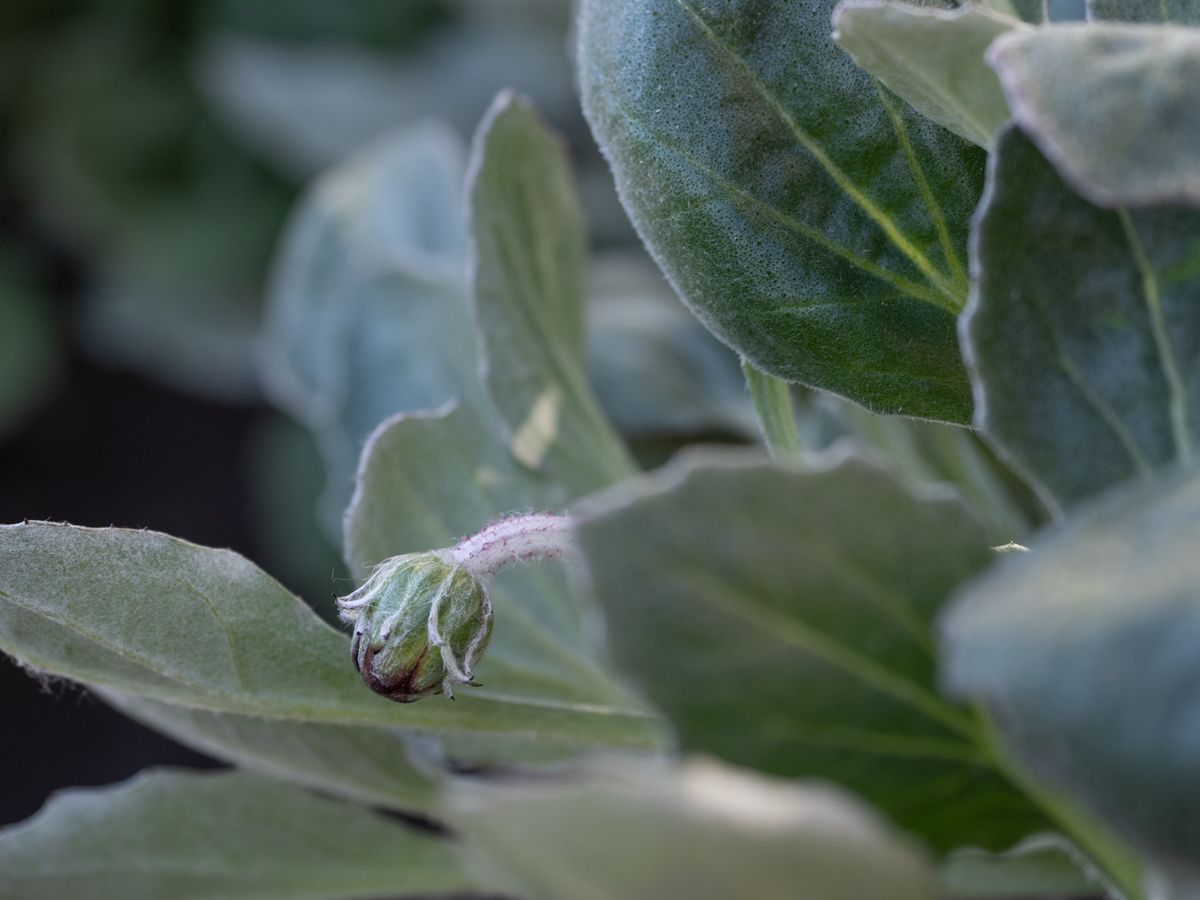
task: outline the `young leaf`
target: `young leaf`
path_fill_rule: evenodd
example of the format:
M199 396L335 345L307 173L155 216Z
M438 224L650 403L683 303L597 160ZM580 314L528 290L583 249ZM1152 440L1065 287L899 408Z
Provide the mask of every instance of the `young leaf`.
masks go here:
M949 592L992 558L985 529L952 496L932 490L915 495L874 465L850 456L811 469L768 465L758 455L695 456L646 485L620 488L586 508L578 534L586 562L584 581L606 612L608 644L616 661L675 725L683 747L780 775L827 778L860 794L940 850L968 844L1003 850L1038 827L1041 821L1013 790L990 771L979 750L973 716L937 696L931 623Z
M563 144L538 118L528 101L506 91L498 95L479 127L473 143L468 179L471 282L487 385L512 434L511 451L526 466L554 473L563 466L575 475L593 469L596 486L603 486L632 472L632 462L590 390L584 368L584 312L586 241L583 219Z
M1147 24L1173 23L1183 25L1200 25L1200 2L1196 0L1087 0L1089 18L1097 20L1113 20Z
M447 841L409 829L367 809L321 798L270 780L247 774L151 771L123 784L103 789L76 789L55 794L34 819L0 831L0 895L27 900L88 900L178 898L193 900L333 900L374 896L403 897L472 890L477 884L462 871Z
M1158 205L1200 205L1200 95L1193 89L1200 80L1200 32L1190 28L1080 24L1015 32L997 41L988 58L998 73L1014 117L1061 174L1082 196L1103 207Z
M270 286L266 338L266 381L279 402L304 421L325 422L335 414L343 369L354 364L330 333L341 334L354 320L355 312L348 293L364 280L397 271L432 279L456 280L466 250L460 216L464 155L460 139L444 127L426 125L394 133L363 151L314 183L294 214L277 255ZM452 388L424 402L435 406L454 394Z
M1195 593L1200 567L1195 548L1200 537L1200 476L1193 473L1151 486L1132 485L1077 513L1066 525L1030 545L1033 553L1010 555L960 594L943 624L946 682L955 692L988 703L1016 750L1036 773L1071 791L1153 855L1200 870L1200 822L1194 813L1200 800L1200 784L1195 777L1200 735L1194 725L1200 715L1195 687L1200 677L1200 612Z
M923 119L864 74L829 38L830 2L673 0L586 0L579 16L579 60L585 112L614 172L625 207L673 285L707 326L764 372L847 396L873 409L963 423L969 416L970 394L952 334L955 315L965 301L964 237L982 178L983 153Z
M848 900L932 900L936 893L932 875L920 851L890 833L853 799L827 787L775 780L695 760L673 771L650 766L614 766L581 783L528 786L462 785L454 799L460 814L451 818L470 840L467 849L481 870L506 876L513 894L539 900L620 898L629 900L756 898L760 900Z
M997 37L1021 26L1021 21L973 4L953 10L917 7L885 0L844 0L834 11L834 39L864 69L924 115L984 149L1009 118L1009 109L997 78L984 61L985 52Z
M963 337L977 392L977 423L990 440L1062 507L1118 482L1191 457L1200 415L1200 269L1196 266L1200 212L1167 208L1132 212L1100 210L1072 193L1024 135L1012 129L998 141L974 247L978 284L963 324Z
M652 730L644 715L632 711L529 696L478 693L455 703L394 704L365 690L351 663L348 638L319 620L308 607L243 558L228 551L211 550L151 532L85 528L37 523L0 527L0 648L26 666L84 683L208 711L326 724L396 726L411 730L527 737L530 733L553 745L650 743Z
M353 801L408 811L429 810L435 793L434 782L408 762L406 748L397 730L266 719L195 709L99 688L99 696L122 713L193 748L252 771L328 792Z

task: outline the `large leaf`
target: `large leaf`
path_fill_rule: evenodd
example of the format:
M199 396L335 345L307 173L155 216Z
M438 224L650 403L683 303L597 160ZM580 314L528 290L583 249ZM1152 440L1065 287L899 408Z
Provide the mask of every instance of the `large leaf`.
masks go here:
M861 66L925 116L984 148L1009 117L1008 106L997 78L983 60L989 46L1000 35L1020 26L1019 20L972 4L953 10L912 6L887 0L844 0L834 11L835 40Z
M206 549L153 532L85 528L35 523L0 527L0 649L30 667L100 687L214 712L331 724L400 726L411 730L490 735L500 738L535 735L548 744L646 744L650 739L646 717L624 709L476 691L454 703L394 704L367 691L351 665L348 638L319 620L308 607L243 558L231 552Z
M977 393L977 423L987 436L1053 499L1063 506L1178 459L1189 459L1200 419L1200 214L1186 210L1105 211L1087 204L1066 186L1027 138L1013 129L999 140L974 247L978 284L962 328Z
M633 464L591 392L584 370L584 316L586 236L568 162L560 139L543 125L527 101L505 91L498 96L480 126L473 145L468 186L470 201L471 279L487 384L492 398L510 428L512 453L525 465L571 479L589 478L595 488L629 474Z
M1200 679L1200 608L1196 594L1200 565L1195 549L1200 538L1200 475L1189 474L1149 488L1134 485L1078 513L1062 528L1031 544L1034 553L1012 555L962 592L944 623L945 680L954 690L990 705L1014 747L1035 772L1070 790L1156 856L1200 870L1200 822L1195 813L1200 796L1197 762L1200 757L1200 704L1195 691Z
M986 531L951 495L933 490L914 495L881 469L852 456L811 468L769 466L752 453L724 458L695 456L646 485L616 490L587 509L579 531L588 584L607 615L609 645L616 661L672 720L683 746L776 774L827 778L851 788L942 850L967 843L1002 850L1029 833L1040 821L1014 791L993 774L980 751L973 716L937 696L931 623L951 589L991 559Z
M398 897L471 890L475 883L459 869L451 846L443 840L405 828L370 810L320 798L258 776L238 773L199 774L155 770L117 787L68 791L54 795L42 811L26 823L0 831L0 895L27 900L107 900L118 897L128 900L264 900L337 900L341 898Z
M1193 89L1200 80L1200 33L1191 28L1082 24L1017 32L997 41L988 57L1001 79L1015 118L1062 175L1083 196L1104 207L1164 204L1200 206L1200 95Z
M403 416L385 424L373 437L365 453L354 502L347 514L345 542L351 568L361 576L388 556L452 545L502 514L531 509L563 509L572 497L561 485L517 462L504 444L469 410L462 407L435 415ZM524 702L593 710L597 716L616 716L645 738L651 733L651 723L636 711L638 705L595 663L585 610L572 595L559 565L547 563L502 572L492 590L496 621L492 642L475 672L486 688L459 693L473 697L485 693Z
M467 847L481 869L506 877L513 894L540 900L621 898L625 900L723 900L734 897L787 900L932 900L937 891L923 855L882 828L857 802L829 788L774 780L704 762L688 762L676 771L647 766L614 767L580 783L517 787L463 785L456 798L459 815L453 819L471 840Z
M585 112L614 172L623 201L641 235L680 294L711 329L763 371L844 395L875 409L964 423L970 415L969 391L952 332L955 315L965 301L964 249L968 218L978 198L984 154L920 117L858 69L828 36L832 3L795 0L586 0L581 9L579 62Z
M358 802L410 811L429 810L435 793L434 782L408 762L405 746L397 732L387 729L275 720L205 711L101 689L98 693L117 710L189 746L252 771L326 791Z
M1195 0L1087 0L1089 17L1098 20L1116 20L1147 24L1175 23L1185 25L1200 25L1200 3Z

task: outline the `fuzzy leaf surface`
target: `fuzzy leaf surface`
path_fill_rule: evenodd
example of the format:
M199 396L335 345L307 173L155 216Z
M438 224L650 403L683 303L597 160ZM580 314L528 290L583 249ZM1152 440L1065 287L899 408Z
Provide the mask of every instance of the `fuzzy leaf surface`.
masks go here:
M1067 181L1088 200L1103 207L1166 205L1200 206L1200 96L1194 89L1200 78L1200 30L1183 27L1150 28L1134 25L1080 24L1015 32L997 41L989 55L1017 121Z
M755 454L692 456L643 486L618 488L585 508L579 535L586 564L581 580L605 609L611 655L676 728L682 747L778 775L825 778L850 788L940 850L968 844L1003 850L1038 827L1039 819L1015 791L993 774L977 749L974 719L938 695L932 622L952 589L991 560L986 530L954 497L940 491L913 493L880 468L852 456L810 468L770 466Z
M995 134L1009 119L1008 106L995 73L985 64L985 52L997 37L1019 27L1021 21L973 4L952 10L912 6L883 0L848 0L839 4L834 13L835 40L861 66L919 112L971 142L986 148Z
M301 200L280 243L269 285L264 344L264 380L273 400L316 433L329 471L324 511L325 523L337 523L349 499L356 463L365 440L380 422L399 411L435 408L453 399L482 407L487 404L479 379L465 279L466 239L462 216L465 149L460 138L442 125L422 124L388 134L318 179Z
M1025 135L1013 128L999 140L974 247L978 284L962 328L977 393L977 425L1052 501L1064 507L1120 482L1190 457L1200 417L1200 215L1188 209L1104 210L1091 205L1071 191Z
M971 399L953 334L954 316L965 301L965 241L969 216L978 198L983 166L983 152L917 115L856 66L829 38L832 3L795 0L587 0L580 9L578 54L585 113L614 171L620 195L638 230L679 294L714 333L765 372L847 396L873 409L958 422L968 419Z
M323 798L247 773L190 773L159 770L146 772L121 785L99 789L74 789L56 794L38 814L26 822L0 831L0 895L28 900L110 900L160 900L167 897L194 900L345 900L386 896L400 898L470 890L476 885L461 869L448 842L408 829L370 810Z

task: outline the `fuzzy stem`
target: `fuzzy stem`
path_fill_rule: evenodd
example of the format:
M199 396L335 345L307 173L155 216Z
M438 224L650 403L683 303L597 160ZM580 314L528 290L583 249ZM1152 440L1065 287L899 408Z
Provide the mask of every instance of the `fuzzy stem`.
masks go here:
M743 360L742 367L767 448L774 459L781 461L800 458L801 448L795 420L790 387L787 383L758 369L747 360Z
M489 525L477 534L463 540L445 552L449 562L460 565L477 578L492 576L502 567L515 562L560 558L574 547L573 528L574 522L569 516L535 513L504 518Z

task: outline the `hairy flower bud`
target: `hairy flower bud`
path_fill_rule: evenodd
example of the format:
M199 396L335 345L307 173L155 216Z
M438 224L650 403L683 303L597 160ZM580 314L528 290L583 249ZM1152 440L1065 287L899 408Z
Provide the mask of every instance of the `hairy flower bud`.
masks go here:
M435 551L393 557L381 563L359 589L338 601L342 619L355 625L351 646L353 662L367 685L375 692L402 703L441 693L453 698L454 683L476 685L472 669L490 641L493 624L492 606L484 583L459 562Z

